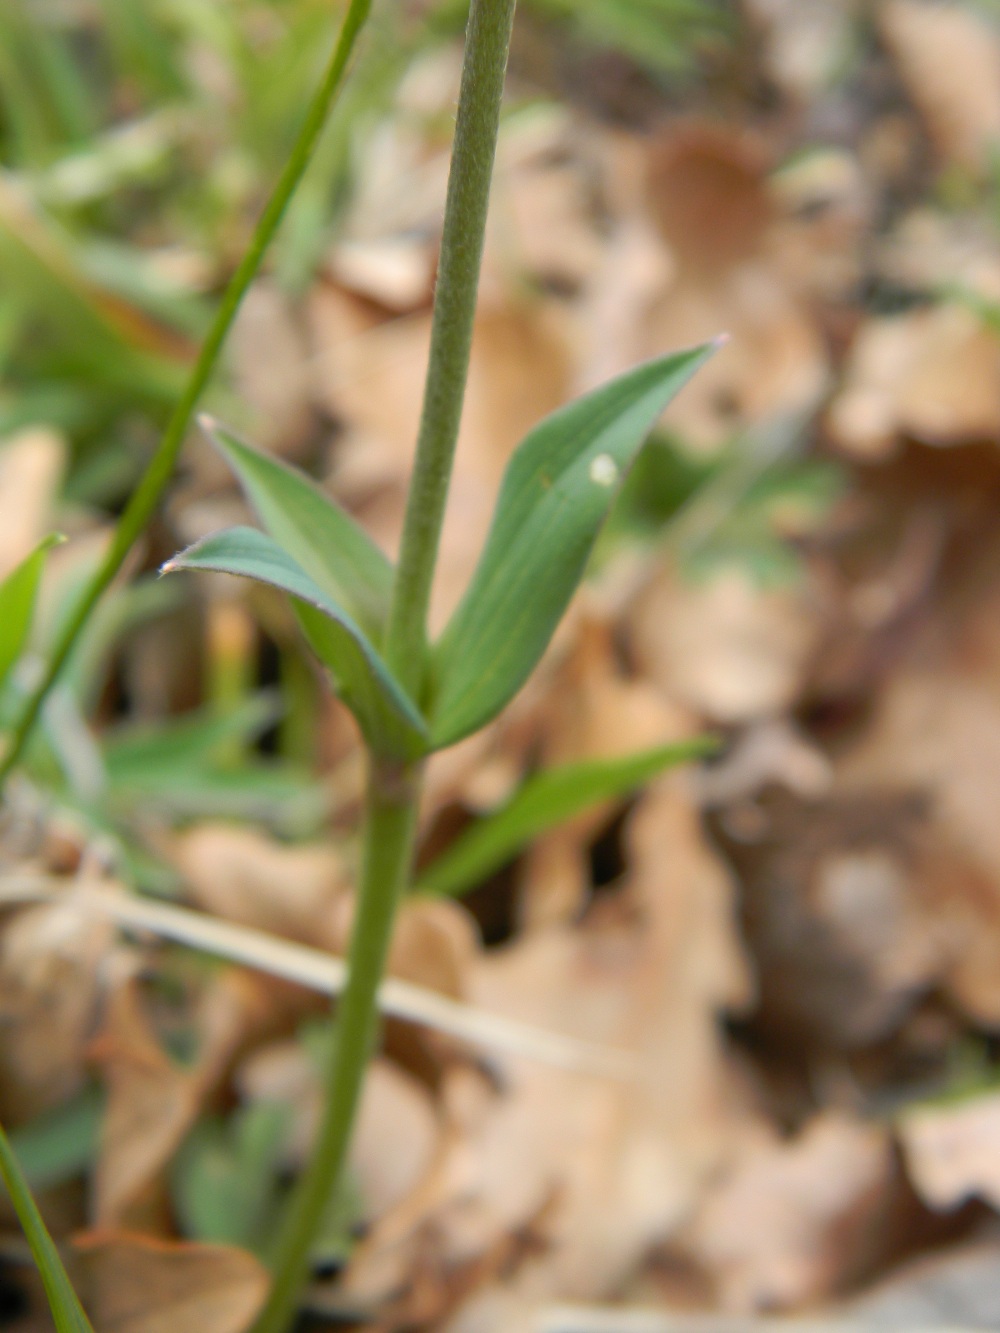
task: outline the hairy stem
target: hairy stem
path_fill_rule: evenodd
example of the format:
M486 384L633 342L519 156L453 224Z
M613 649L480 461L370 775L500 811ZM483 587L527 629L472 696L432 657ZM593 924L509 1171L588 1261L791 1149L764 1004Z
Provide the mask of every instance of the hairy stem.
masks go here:
M490 189L498 132L501 100L516 0L472 0L466 39L466 51L444 223L426 386L395 587L385 642L387 665L416 698L420 694L424 662L427 612L466 387Z
M515 0L472 0L446 212L426 390L414 473L385 646L390 669L414 692L420 689L429 598L467 378L480 265ZM340 1184L376 1024L377 998L398 903L409 882L422 764L402 770L374 759L366 801L364 865L350 952L348 982L338 1008L336 1043L329 1071L326 1106L315 1153L292 1201L278 1250L274 1287L253 1333L285 1333L291 1322L308 1268L309 1252L327 1204Z
M225 341L243 299L256 276L288 206L308 166L341 84L358 36L370 13L372 0L351 0L334 51L274 190L258 222L247 251L227 287L181 397L172 414L155 453L119 521L112 543L57 640L44 677L26 702L0 766L0 787L18 761L47 697L70 656L94 608L119 571L128 554L150 520L170 480L197 404L212 376Z
M328 1074L324 1116L314 1154L292 1200L275 1256L275 1282L253 1333L284 1333L292 1321L308 1267L310 1250L328 1204L339 1183L350 1141L365 1071L376 1032L377 994L384 970L397 905L408 880L415 824L420 770L385 766L372 763L367 798L364 856L356 919L350 947L348 981L338 1005L336 1036Z

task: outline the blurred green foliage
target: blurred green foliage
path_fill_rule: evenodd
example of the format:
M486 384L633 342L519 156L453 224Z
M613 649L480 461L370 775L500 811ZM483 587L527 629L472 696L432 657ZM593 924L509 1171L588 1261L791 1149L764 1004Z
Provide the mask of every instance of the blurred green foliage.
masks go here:
M303 90L314 82L330 41L330 0L238 0L223 6L200 0L3 1L0 16L0 434L37 419L67 430L76 448L69 485L79 498L113 505L128 491L176 394L216 294L240 254L257 210L287 151L302 111ZM452 36L464 20L466 0L403 5L385 0L377 8L357 69L285 223L273 266L287 286L302 286L313 272L371 130L389 105L407 65L417 54ZM616 48L647 67L667 74L690 68L703 45L731 24L731 5L700 0L523 0L523 8L567 28L580 42Z

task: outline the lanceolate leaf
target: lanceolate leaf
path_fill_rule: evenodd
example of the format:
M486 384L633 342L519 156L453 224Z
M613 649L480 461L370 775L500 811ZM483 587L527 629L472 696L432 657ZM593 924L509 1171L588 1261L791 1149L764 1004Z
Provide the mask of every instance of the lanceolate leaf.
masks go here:
M533 838L600 802L619 798L644 785L668 768L712 752L718 743L711 737L702 737L622 757L582 762L559 767L529 778L506 805L476 823L418 877L416 891L436 895L457 895L470 890L522 850Z
M31 627L37 594L48 550L64 539L59 536L49 536L0 583L0 685L2 683L24 649Z
M430 706L434 748L451 745L490 721L516 693L541 657L582 575L593 544L626 472L660 413L717 346L713 343L645 364L548 417L525 438L507 467L488 539L468 590L433 653Z
M72 1286L56 1247L49 1234L25 1179L4 1132L0 1128L0 1172L38 1267L58 1333L93 1333L91 1325Z
M404 759L415 758L428 750L428 736L422 717L390 673L363 630L341 605L323 589L270 537L254 529L239 527L209 537L167 562L163 570L210 570L246 577L278 588L292 595L297 615L313 648L332 673L339 693L356 717L370 747L380 756Z
M370 634L378 637L384 624L392 588L393 572L390 562L359 525L303 474L272 457L255 450L207 416L200 421L212 441L234 469L249 500L270 536Z

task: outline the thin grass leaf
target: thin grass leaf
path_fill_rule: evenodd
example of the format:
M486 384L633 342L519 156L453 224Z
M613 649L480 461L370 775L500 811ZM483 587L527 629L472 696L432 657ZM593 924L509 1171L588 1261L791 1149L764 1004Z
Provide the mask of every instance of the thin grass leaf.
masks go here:
M234 528L209 537L175 557L163 567L163 572L182 570L209 570L244 577L273 586L291 595L296 614L313 649L330 670L341 698L354 714L371 749L384 758L413 759L427 752L429 740L425 723L357 622L294 561L274 540L252 528Z
M515 695L541 657L583 574L594 543L626 472L663 409L718 346L715 342L645 364L556 412L528 434L507 466L488 539L468 589L433 653L429 712L435 749L451 745L488 723Z
M476 823L418 877L415 892L436 896L459 895L470 890L509 861L539 835L602 802L626 796L671 767L710 754L719 744L713 737L702 737L622 757L580 762L555 768L529 778L508 803Z
M380 636L387 613L394 575L390 562L359 525L305 475L242 442L232 432L205 415L199 419L206 434L234 470L247 497L270 536L371 635Z
M56 1247L47 1229L4 1131L0 1127L0 1172L37 1264L58 1333L93 1333L92 1327L74 1290Z
M48 551L65 539L57 534L46 538L18 565L6 577L0 585L0 686L24 650L32 626L37 595Z

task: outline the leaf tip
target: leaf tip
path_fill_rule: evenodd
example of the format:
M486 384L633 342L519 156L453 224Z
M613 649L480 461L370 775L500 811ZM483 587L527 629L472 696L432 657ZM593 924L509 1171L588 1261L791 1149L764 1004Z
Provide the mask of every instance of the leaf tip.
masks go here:
M732 341L732 335L727 331L723 331L710 340L708 345L714 351L720 350Z
M213 435L219 428L219 422L214 416L206 412L198 413L197 422L200 428L209 436Z

